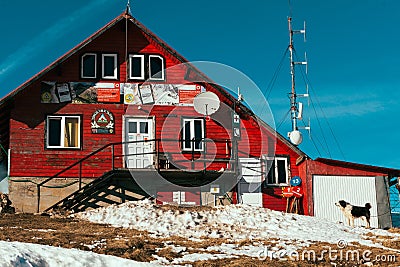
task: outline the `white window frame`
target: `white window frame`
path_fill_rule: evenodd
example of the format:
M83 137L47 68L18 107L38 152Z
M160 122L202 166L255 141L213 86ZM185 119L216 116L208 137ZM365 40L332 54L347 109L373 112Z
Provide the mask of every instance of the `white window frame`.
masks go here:
M268 185L274 186L274 185L278 186L287 185L289 184L290 171L289 164L289 158L287 157L281 156L271 157L263 156L264 164L264 169L263 171L265 183ZM285 161L285 165L286 175L285 180L287 181L284 183L278 183L278 176L279 172L278 168L278 164L277 164L279 160L281 160ZM273 166L271 166L275 169L267 170L265 168L265 162L267 161L273 161ZM268 183L268 177L269 171L273 171L274 177L274 183Z
M194 121L200 121L202 130L201 136L202 140L204 140L205 134L204 121L203 119L195 118L184 118L182 121L182 150L185 151L204 151L204 142L201 142L199 148L193 147L194 143L194 142L190 141L194 138L195 132L195 126ZM190 142L190 147L185 147L185 143L187 139L185 130L185 126L188 121L190 124L190 134L189 138Z
M145 56L143 55L129 55L129 79L137 79L144 80L145 78ZM131 70L132 64L131 65L132 58L140 58L141 60L141 76L136 77L131 75L132 74Z
M108 54L102 54L102 78L105 79L117 79L118 73L117 55L118 54L110 53ZM112 76L105 76L105 57L113 57L114 59L114 75Z
M92 79L97 78L97 54L95 53L86 53L82 55L81 60L81 78L87 78ZM88 76L84 76L84 57L86 56L93 56L95 57L94 68L95 68L95 72L94 77Z
M49 115L46 120L47 124L46 125L46 148L50 148L51 149L55 148L60 149L80 149L81 147L81 118L80 116L72 115ZM77 118L78 120L78 146L74 147L65 147L64 143L65 133L65 120L69 118ZM61 121L61 127L60 132L61 130L60 136L61 140L60 141L60 146L53 146L49 145L50 136L48 135L50 134L49 127L50 123L49 122L50 119L60 119Z
M162 56L158 55L149 55L149 61L148 68L149 80L164 80L165 78L164 60L164 58ZM162 63L161 72L161 78L154 78L151 76L155 74L151 73L151 58L157 58L161 59Z

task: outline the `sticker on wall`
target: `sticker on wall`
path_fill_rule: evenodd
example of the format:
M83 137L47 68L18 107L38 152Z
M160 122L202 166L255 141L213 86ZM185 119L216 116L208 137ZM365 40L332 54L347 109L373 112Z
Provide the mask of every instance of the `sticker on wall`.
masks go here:
M92 116L91 123L92 134L111 134L115 133L114 128L114 119L113 114L109 111L105 109L99 109L94 112Z
M142 104L139 94L139 84L131 83L125 83L120 85L124 93L124 104Z
M72 94L71 89L69 83L44 82L42 82L41 87L41 103L58 103L71 102L72 100Z
M152 88L154 99L156 105L176 105L179 103L178 88L176 85L170 84L152 84Z
M147 84L147 85L140 86L139 89L141 100L143 104L154 104L154 97L153 97L151 85Z

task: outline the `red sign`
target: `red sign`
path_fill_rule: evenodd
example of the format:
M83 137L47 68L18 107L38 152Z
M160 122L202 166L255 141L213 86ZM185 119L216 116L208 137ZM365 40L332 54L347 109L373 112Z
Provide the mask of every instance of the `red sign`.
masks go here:
M297 186L291 188L293 189L291 190L293 194L293 196L297 198L301 198L303 195L303 191L301 187Z
M97 88L97 101L100 102L106 102L119 103L120 101L120 89L118 88Z
M193 104L193 100L197 95L201 93L201 91L199 90L179 90L179 103L192 104Z
M282 190L282 196L286 198L289 198L293 196L292 188L290 187L283 187Z

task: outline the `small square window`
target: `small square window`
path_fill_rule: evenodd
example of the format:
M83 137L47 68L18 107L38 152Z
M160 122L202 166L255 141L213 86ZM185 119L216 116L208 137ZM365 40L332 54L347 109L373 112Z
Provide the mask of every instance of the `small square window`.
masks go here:
M102 78L105 79L117 79L118 74L117 61L117 55L115 54L103 54L102 57Z
M93 53L85 53L81 58L81 78L97 78L97 55Z
M129 58L129 79L138 79L143 80L145 79L144 62L144 55L130 55Z
M80 148L80 127L81 121L79 116L48 116L47 121L47 148Z
M270 185L277 185L288 184L289 182L289 173L288 158L284 157L274 157L276 158L268 157L264 157L263 160L263 168L264 178L267 184Z
M163 57L156 55L150 55L149 58L149 79L154 80L164 80L164 61Z

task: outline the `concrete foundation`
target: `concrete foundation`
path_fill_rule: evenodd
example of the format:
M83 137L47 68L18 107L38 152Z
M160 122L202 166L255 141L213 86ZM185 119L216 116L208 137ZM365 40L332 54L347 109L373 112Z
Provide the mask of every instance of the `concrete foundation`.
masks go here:
M11 177L9 180L9 197L12 202L12 206L16 208L16 212L32 213L36 213L38 204L37 201L37 184L45 180L47 178L23 177L16 177L18 178ZM41 212L79 189L79 179L75 178L57 178L45 184L48 187L41 187L41 194L39 211ZM92 179L82 179L82 186L94 180ZM74 184L67 186L67 185L75 182Z

